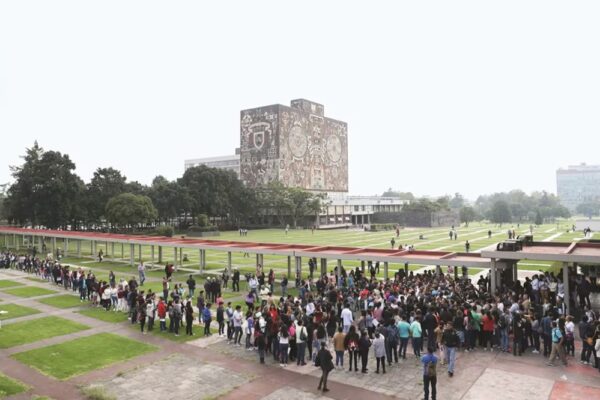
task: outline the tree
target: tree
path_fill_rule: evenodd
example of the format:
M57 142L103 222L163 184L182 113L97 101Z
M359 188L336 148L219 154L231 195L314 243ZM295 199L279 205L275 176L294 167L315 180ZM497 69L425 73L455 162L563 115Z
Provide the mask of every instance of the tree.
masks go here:
M110 199L107 203L105 213L108 221L113 225L120 227L133 227L142 224L149 223L155 221L158 216L157 211L149 197L130 193L122 193Z
M539 209L536 211L535 222L534 220L535 225L539 225L538 226L543 224L543 219Z
M489 216L490 221L494 223L500 223L511 222L511 214L509 206L506 201L499 200L494 203L490 211Z
M455 193L454 197L450 200L449 204L450 208L455 209L461 209L464 207L465 203L464 197L459 193Z
M459 213L461 222L468 226L468 224L476 219L476 213L473 207L467 206L461 208Z
M310 215L316 216L321 211L321 200L325 197L322 195L317 195L299 188L287 188L287 195L289 199L290 209L290 215L291 215L294 228L296 228L298 219L305 216Z
M104 218L107 204L110 199L120 194L125 192L126 184L126 177L122 175L120 171L110 167L106 168L99 168L95 171L91 180L87 187L87 205L89 222L98 223Z
M82 180L74 173L75 165L68 156L55 151L45 151L35 142L33 147L26 150L25 161L23 165L16 167L11 167L15 181L8 190L8 194L5 204L8 219L22 224L28 222L33 226L41 225L50 228L64 227L70 222L75 225L81 217L82 207L79 206L82 200L84 186Z
M177 217L180 207L178 182L171 182L162 176L158 176L153 179L151 187L149 189L149 195L158 212L158 219L165 222Z
M590 219L594 216L596 216L600 214L600 201L594 201L590 202L587 202L579 204L576 208L576 212L580 214L582 214Z
M416 198L415 197L411 192L407 192L395 191L391 188L388 188L382 195L382 197L393 197L406 200L413 200Z

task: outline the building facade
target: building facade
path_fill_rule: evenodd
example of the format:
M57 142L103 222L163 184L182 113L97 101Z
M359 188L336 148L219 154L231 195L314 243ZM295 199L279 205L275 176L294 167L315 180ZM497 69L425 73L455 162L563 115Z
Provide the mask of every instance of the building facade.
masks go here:
M286 186L297 187L307 190L321 192L337 192L344 193L348 191L348 136L347 123L333 119L324 116L324 105L301 99L291 101L290 107L279 104L244 110L240 114L240 178L247 186L254 187L261 186L277 180Z
M560 169L556 171L557 187L557 194L561 203L571 211L575 211L578 205L584 203L594 201L600 201L600 165L590 165L583 164L575 166L570 166L565 169Z
M239 149L236 149L236 154L227 156L211 157L202 158L196 159L185 160L184 163L185 171L189 168L204 165L208 166L208 167L221 169L234 171L237 175L239 179L240 175L240 158Z

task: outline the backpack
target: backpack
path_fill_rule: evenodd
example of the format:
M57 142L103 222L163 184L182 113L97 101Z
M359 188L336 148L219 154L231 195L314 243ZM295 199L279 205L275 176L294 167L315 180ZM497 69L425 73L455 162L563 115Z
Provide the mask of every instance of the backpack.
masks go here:
M300 336L300 341L306 341L307 339L307 337L305 327L301 327Z
M429 361L426 366L427 376L431 377L435 377L436 375L436 363L432 361Z
M506 318L503 314L499 319L499 321L498 325L500 329L503 329L507 327L507 323Z

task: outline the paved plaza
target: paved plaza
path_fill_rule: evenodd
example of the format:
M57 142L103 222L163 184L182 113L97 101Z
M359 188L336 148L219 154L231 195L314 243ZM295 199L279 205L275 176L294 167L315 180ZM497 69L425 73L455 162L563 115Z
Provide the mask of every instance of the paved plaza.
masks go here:
M106 322L74 312L90 308L86 303L74 308L57 308L37 301L53 295L26 298L16 297L0 289L0 308L9 303L38 309L40 313L3 321L3 326L44 317L53 316L88 325L91 329L0 350L0 372L31 387L27 392L7 397L9 399L32 399L34 395L47 396L53 399L85 399L80 388L99 387L117 399L145 398L212 399L320 399L421 399L423 390L420 364L411 356L388 368L385 375L375 373L375 357L370 353L369 373L349 372L346 368L333 370L330 376L330 391L324 395L316 389L321 372L310 364L300 367L292 363L286 368L280 367L278 362L267 356L266 365L259 365L256 352L229 345L224 338L214 335L209 338L198 337L183 344L153 335L143 335L126 322ZM600 398L600 375L597 370L571 359L569 367L547 367L541 356L528 353L522 357L479 351L458 354L455 377L449 379L440 365L438 372L438 399L504 399L589 399ZM12 355L26 351L66 342L78 337L84 337L104 332L109 332L156 346L155 351L63 380L57 380L15 360ZM54 288L47 283L28 279L26 274L11 270L1 270L0 279L18 282L27 287ZM200 334L201 328L195 325L196 336Z

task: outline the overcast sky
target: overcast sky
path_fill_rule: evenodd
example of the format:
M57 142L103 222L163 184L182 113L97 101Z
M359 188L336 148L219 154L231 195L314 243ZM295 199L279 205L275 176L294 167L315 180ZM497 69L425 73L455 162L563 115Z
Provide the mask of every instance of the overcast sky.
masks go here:
M325 105L325 115L349 123L350 193L377 194L389 187L422 195L437 195L459 191L472 200L479 194L514 189L556 191L555 169L580 162L600 163L600 2L596 1L420 1L416 2L288 1L39 1L7 0L0 3L0 184L10 180L9 166L21 163L19 156L37 139L42 147L68 153L77 166L77 172L87 183L97 167L113 166L130 178L147 184L159 173L172 180L183 174L184 159L231 154L239 144L239 113L242 109L306 98Z

